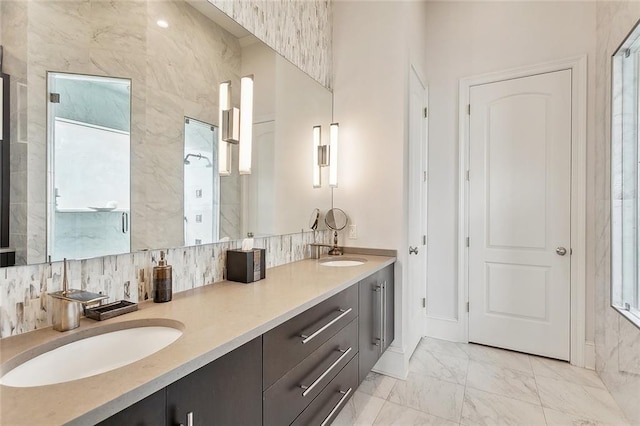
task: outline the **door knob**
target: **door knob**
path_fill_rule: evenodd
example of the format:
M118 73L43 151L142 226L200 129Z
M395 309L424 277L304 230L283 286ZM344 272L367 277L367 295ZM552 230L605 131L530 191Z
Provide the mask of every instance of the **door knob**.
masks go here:
M556 250L555 250L558 255L562 256L566 255L567 251L567 249L563 247L557 247Z
M409 249L409 253L410 255L412 254L416 254L417 256L418 252L418 248L417 246L415 247L410 246Z

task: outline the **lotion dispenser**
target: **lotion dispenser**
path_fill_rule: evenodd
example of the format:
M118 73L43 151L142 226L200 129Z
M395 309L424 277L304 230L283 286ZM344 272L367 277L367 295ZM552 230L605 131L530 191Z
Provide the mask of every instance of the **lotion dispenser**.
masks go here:
M167 264L165 257L165 252L161 250L159 264L153 268L153 300L157 303L167 302L172 300L172 266Z

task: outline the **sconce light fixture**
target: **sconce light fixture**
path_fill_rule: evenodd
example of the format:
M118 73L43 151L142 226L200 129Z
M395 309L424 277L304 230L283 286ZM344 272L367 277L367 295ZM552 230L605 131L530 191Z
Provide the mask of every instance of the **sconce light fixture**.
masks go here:
M321 126L313 126L313 187L317 188L321 187L321 168L329 165L329 185L332 187L337 187L338 141L338 123L332 123L330 126L330 145L322 144L321 135Z
M253 75L249 75L241 78L241 99L240 122L239 155L239 174L251 174L252 142L253 112Z
M219 93L219 120L220 126L218 134L219 134L218 154L219 168L219 174L222 176L227 176L231 174L230 165L231 167L231 150L229 145L225 140L223 134L225 110L226 111L230 110L230 96L231 82L227 81L220 84Z
M330 126L330 147L329 152L330 156L329 161L329 185L332 187L338 187L337 177L338 157L338 147L339 123L332 123Z
M241 100L240 109L231 106L231 82L227 81L220 84L219 118L221 127L219 141L219 167L220 175L227 176L231 174L231 149L230 144L239 144L239 174L251 174L251 162L253 115L253 75L249 75L241 78Z
M321 187L321 173L320 152L322 148L320 144L321 144L321 126L314 126L313 129L313 187L317 188Z

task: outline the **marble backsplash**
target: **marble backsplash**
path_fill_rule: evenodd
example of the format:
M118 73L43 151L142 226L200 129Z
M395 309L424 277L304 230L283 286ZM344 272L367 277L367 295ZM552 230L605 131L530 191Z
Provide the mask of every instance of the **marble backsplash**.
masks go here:
M63 262L41 264L0 269L0 338L52 326L51 298L45 295L62 289ZM109 295L109 301L124 300L139 302L152 299L152 271L159 258L160 249L80 260L68 260L68 281L70 287ZM167 262L173 267L173 293L179 292L225 280L226 250L241 248L239 240L230 242L166 249ZM332 233L326 231L308 232L259 238L254 239L254 247L266 248L266 261L269 268L304 259L310 256L307 245L314 242L330 243Z

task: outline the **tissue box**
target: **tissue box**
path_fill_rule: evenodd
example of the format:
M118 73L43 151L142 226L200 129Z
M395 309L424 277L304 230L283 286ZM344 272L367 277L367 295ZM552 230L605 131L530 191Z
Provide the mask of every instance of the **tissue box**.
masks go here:
M227 256L226 260L227 280L245 283L255 282L266 277L266 270L265 249L252 249L250 250L229 250L226 252Z

